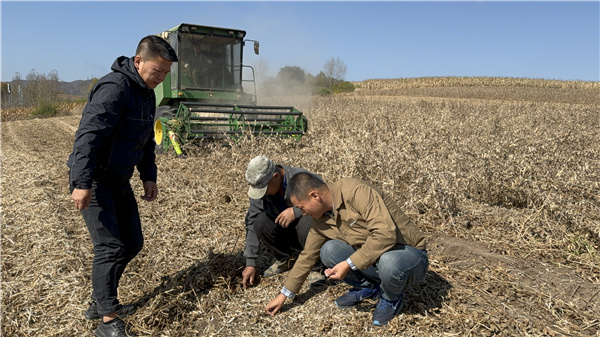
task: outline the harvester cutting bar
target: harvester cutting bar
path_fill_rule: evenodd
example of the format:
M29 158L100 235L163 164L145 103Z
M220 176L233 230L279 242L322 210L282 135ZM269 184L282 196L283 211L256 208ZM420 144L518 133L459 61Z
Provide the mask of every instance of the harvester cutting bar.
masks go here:
M290 115L302 115L303 113L290 106L267 106L245 105L221 104L215 104L195 102L185 102L183 104L189 107L191 112L206 113L221 113L228 112L247 113L265 115L279 115L283 114ZM224 110L229 109L231 110Z
M182 102L177 117L186 122L187 138L210 138L220 135L233 135L246 133L272 135L295 135L300 136L306 132L306 119L301 112L291 106L266 106L204 103L200 102Z
M278 111L256 110L241 110L240 106L237 106L239 110L224 110L212 109L194 108L190 108L190 112L205 113L223 113L227 112L232 113L247 113L265 115L281 115L283 112L287 115L301 115L304 113L297 111L290 110L282 111ZM284 110L284 107L273 107L272 110L276 110L279 109ZM236 107L236 106L232 106L232 108ZM249 108L244 108L247 109Z
M276 134L295 135L299 133L296 131L280 131L258 130L249 131L239 130L222 131L216 130L204 130L203 132L206 134L244 134L246 133L259 134L274 135Z
M294 109L293 107L289 106L266 106L250 105L246 105L238 104L240 105L232 104L211 103L197 102L183 102L183 104L185 104L189 106L194 106L217 107L221 107L230 108L236 106L242 109L247 108L253 109L257 108L272 109L289 110Z
M230 119L227 117L208 117L196 116L192 116L191 115L190 120L207 121L215 121L213 120L222 121L227 121ZM280 122L284 122L285 120L286 119L276 118L278 119L272 118L252 118L252 121L267 121Z

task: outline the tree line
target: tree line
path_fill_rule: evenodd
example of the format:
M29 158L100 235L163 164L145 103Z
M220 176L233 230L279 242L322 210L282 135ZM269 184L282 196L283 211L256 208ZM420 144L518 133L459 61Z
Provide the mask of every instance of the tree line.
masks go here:
M56 104L60 101L60 92L58 88L59 80L58 73L54 70L47 74L40 74L34 68L26 76L24 80L19 73L15 73L11 82L1 84L2 108L19 107L31 107L50 106Z
M338 57L332 57L325 62L323 69L315 77L298 66L286 66L280 69L275 77L268 77L261 81L262 90L274 94L309 94L326 95L343 92L352 92L356 87L351 83L344 80L347 72L347 67L343 61ZM265 74L268 69L268 65L261 60L257 66L259 74Z
M261 84L264 90L274 94L285 93L328 95L341 92L354 91L354 84L344 81L347 71L347 67L341 59L332 57L325 62L323 69L320 73L314 76L297 66L286 66L280 69L276 76L264 79ZM59 104L65 100L60 97L62 93L59 88L59 77L56 69L47 74L38 73L34 68L23 79L20 73L15 73L11 82L1 82L1 108L13 108L18 107L34 109L34 115L40 115L50 116L56 114ZM88 84L85 88L81 88L81 96L85 97L92 86ZM264 74L266 67L264 63L257 65ZM98 80L92 79L92 84Z

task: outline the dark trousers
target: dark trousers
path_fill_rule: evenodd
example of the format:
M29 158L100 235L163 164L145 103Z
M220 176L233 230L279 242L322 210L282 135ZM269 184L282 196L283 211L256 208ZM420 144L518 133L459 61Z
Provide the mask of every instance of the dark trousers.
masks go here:
M92 298L97 304L97 310L100 315L105 315L117 311L120 307L117 291L120 279L128 263L139 253L143 246L143 238L137 202L129 182L115 184L94 182L92 188L92 197L89 207L81 212L92 239L94 254L92 269L92 283L93 287Z
M309 231L312 223L312 218L309 216L302 216L290 224L288 228L284 228L274 222L274 219L269 218L265 212L260 212L254 221L254 228L259 239L273 254L276 259L281 260L289 258L293 249L299 250L303 250L306 240Z

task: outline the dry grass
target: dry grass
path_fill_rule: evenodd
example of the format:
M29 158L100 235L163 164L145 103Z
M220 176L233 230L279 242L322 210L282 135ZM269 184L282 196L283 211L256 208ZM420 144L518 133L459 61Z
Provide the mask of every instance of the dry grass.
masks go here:
M500 100L530 102L549 102L583 104L596 104L600 98L600 82L566 81L519 78L473 77L466 78L455 77L432 77L428 78L417 78L378 80L370 80L355 83L360 94L366 91L366 96L377 95L383 95L417 97L434 97L491 100Z
M228 144L206 142L187 147L188 157L182 160L169 153L158 158L160 198L156 202L139 204L146 238L144 251L129 265L120 288L121 301L142 304L138 313L127 320L138 334L153 336L282 336L375 336L401 334L408 336L600 336L600 169L598 84L515 79L513 86L508 79L449 79L445 81L421 79L418 86L407 87L404 80L365 81L358 92L340 96L312 98L289 97L259 103L294 105L307 114L310 132L299 141L255 137ZM363 178L392 192L401 206L429 237L430 269L423 284L407 291L405 310L385 329L372 327L370 305L344 311L336 309L333 300L348 288L342 284L305 289L296 301L285 306L285 311L274 317L264 314L264 306L279 290L285 276L262 280L258 286L244 292L240 287L245 229L243 222L247 204L244 170L250 158L263 153L278 162L305 167L331 181L347 176ZM91 244L82 220L69 201L65 164L79 119L77 115L44 119L2 122L1 222L2 238L2 333L6 336L89 336L96 325L82 319L90 292ZM266 267L267 255L259 261L259 267ZM139 183L133 178L134 187L141 194Z

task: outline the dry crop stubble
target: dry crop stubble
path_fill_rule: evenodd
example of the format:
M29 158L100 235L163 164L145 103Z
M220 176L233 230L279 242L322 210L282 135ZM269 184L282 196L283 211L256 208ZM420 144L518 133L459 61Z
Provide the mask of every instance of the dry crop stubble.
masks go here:
M186 147L187 159L177 159L172 153L158 156L160 198L152 203L139 202L146 241L141 254L129 265L120 287L121 301L142 304L137 314L127 319L135 331L148 336L275 335L334 336L429 335L487 336L597 335L600 327L598 248L600 244L598 103L587 84L531 82L484 79L479 82L437 79L408 85L405 81L370 81L371 91L365 83L358 92L330 97L293 97L261 102L261 104L296 105L309 118L309 133L299 141L251 137L227 144L208 142ZM407 291L405 309L385 330L372 327L370 306L344 311L336 309L333 300L348 289L342 284L321 288L304 287L297 300L286 304L283 312L273 318L264 313L264 305L278 293L286 274L263 280L249 291L240 288L245 230L243 221L247 205L245 168L250 158L263 153L277 162L308 168L332 182L346 175L365 179L391 192L405 211L429 237L430 269L423 283ZM8 336L88 336L96 325L83 319L90 288L91 244L80 216L68 199L65 162L71 148L78 115L2 123L2 333ZM560 101L548 89L563 89ZM268 255L259 260L260 269L268 266ZM140 183L133 177L136 194L142 194ZM529 91L527 101L514 88Z

